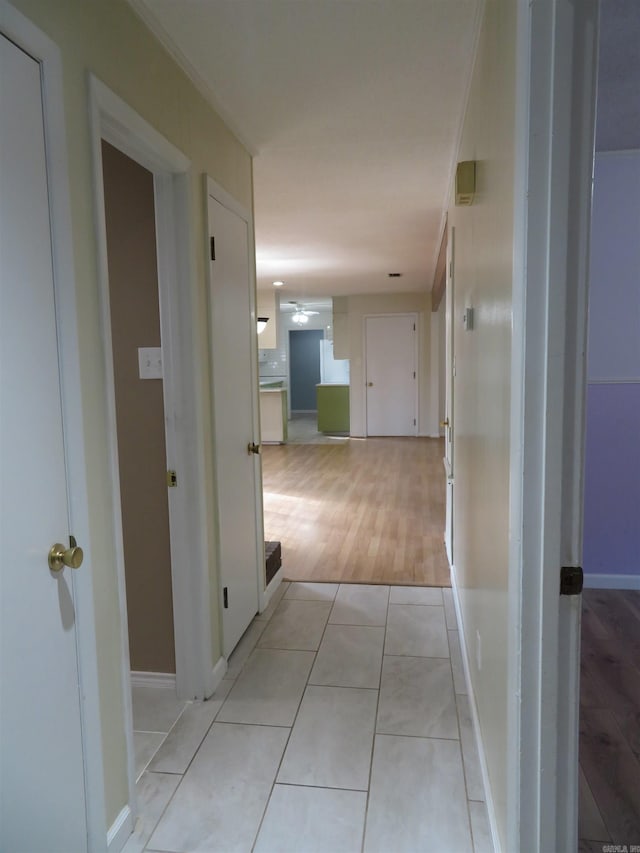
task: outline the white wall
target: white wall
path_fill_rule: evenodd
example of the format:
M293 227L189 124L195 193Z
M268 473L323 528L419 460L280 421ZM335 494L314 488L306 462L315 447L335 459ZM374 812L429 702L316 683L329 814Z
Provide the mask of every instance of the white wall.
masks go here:
M487 0L457 161L477 160L477 183L475 200L471 207L455 207L452 200L448 220L455 229L454 251L455 297L453 312L456 371L454 401L455 476L453 554L466 646L499 835L506 851L507 801L507 708L515 698L508 695L508 614L511 330L512 311L516 13L518 5L510 0ZM465 307L474 307L474 331L464 331L462 321Z
M588 377L590 382L609 381L640 380L640 150L623 152L605 152L597 154L595 166L589 305Z
M592 221L589 308L588 377L586 428L583 561L587 585L601 587L640 588L640 528L638 523L640 499L640 151L598 153L595 164Z

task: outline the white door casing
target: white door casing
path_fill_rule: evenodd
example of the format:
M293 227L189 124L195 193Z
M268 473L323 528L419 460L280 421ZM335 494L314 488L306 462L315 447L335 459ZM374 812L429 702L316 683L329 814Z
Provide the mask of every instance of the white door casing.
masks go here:
M373 315L364 317L366 416L366 435L371 436L415 436L417 432L417 314L394 314L390 315Z
M514 700L509 706L509 751L508 850L573 850L577 849L578 725L581 596L560 596L560 567L581 564L584 445L585 362L591 194L594 140L598 21L598 0L558 0L519 6L517 46L515 195L510 517L510 595L509 690Z
M210 535L206 504L205 446L202 411L205 406L200 394L202 369L192 303L193 275L190 258L191 226L189 192L190 160L92 74L89 79L91 112L95 207L106 378L110 461L115 522L114 553L117 564L122 644L121 663L129 729L131 724L130 683L123 542L121 525L114 382L111 343L108 272L101 149L102 138L153 173L156 217L157 260L161 326L166 447L168 467L177 471L178 486L169 490L170 531L177 693L183 699L205 699L216 687L213 673L208 555ZM130 798L134 801L133 749L129 730L130 778Z
M0 28L40 59L41 63L0 34L2 94L0 135L0 262L2 267L0 324L1 406L2 537L10 551L2 576L0 754L0 845L3 849L55 851L98 849L106 842L91 575L91 560L86 511L85 461L78 387L78 360L68 204L63 127L51 117L55 110L62 111L59 55L54 45L4 2L0 6ZM51 573L46 556L54 541L67 545L73 533L86 550L84 565ZM45 78L47 97L42 96L41 78Z
M445 416L444 427L445 449L444 462L446 478L445 547L450 566L454 565L453 540L453 534L454 526L453 521L454 461L454 383L455 377L454 350L454 318L453 314L454 300L454 250L455 228L451 226L447 243L445 307L445 323L446 331L445 354Z
M258 610L264 583L264 555L261 470L259 453L250 452L249 446L260 442L258 398L255 299L252 246L252 229L250 215L210 180L208 186L208 206L209 232L215 256L210 262L209 298L215 446L214 452L217 499L223 654L228 657Z

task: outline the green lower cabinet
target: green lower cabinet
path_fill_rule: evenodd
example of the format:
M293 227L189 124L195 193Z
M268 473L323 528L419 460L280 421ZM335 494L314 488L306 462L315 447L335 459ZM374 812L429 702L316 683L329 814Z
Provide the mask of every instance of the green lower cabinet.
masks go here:
M350 433L349 385L316 385L317 397L318 431L326 433Z

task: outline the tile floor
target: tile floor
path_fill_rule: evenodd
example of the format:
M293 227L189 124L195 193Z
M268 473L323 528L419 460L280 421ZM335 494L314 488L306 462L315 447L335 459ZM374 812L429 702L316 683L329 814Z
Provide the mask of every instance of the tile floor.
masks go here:
M144 851L270 853L340 853L350 851L481 853L492 850L483 790L461 660L451 589L295 583L282 585L268 609L253 621L230 659L226 678L208 702L179 702L170 692L155 688L135 688L133 694L139 816L135 831L124 848L127 853Z

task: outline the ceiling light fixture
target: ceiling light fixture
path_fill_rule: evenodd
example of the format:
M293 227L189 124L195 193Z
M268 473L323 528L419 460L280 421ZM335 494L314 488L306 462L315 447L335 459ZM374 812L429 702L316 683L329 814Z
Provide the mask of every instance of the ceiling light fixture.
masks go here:
M309 316L301 311L298 311L292 315L292 321L300 326L309 322Z
M273 281L273 283L272 283L274 287L280 287L284 286L284 282L282 281Z
M268 322L269 317L257 317L257 334L260 335L264 330Z

